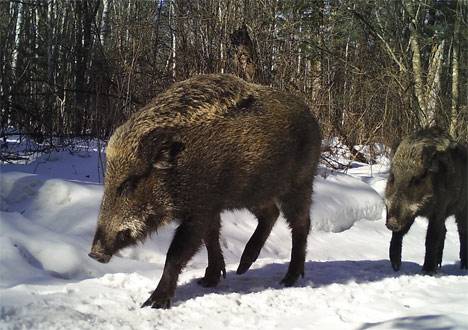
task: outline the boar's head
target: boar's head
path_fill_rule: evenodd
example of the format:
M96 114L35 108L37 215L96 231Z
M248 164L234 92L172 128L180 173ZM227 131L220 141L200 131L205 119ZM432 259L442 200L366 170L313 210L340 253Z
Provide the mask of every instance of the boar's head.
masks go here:
M162 224L171 221L175 215L171 187L178 154L183 150L183 146L174 132L158 129L142 134L136 134L140 128L131 126L127 122L116 130L110 140L106 150L106 169L104 193L101 204L97 228L89 256L103 263L108 262L114 253L123 248L134 244L145 239L150 233L156 230Z
M441 176L449 168L447 151L450 144L450 140L444 136L434 135L434 130L430 130L417 133L402 140L395 153L393 158L390 172L385 192L385 199L387 210L387 216L386 227L393 231L399 231L411 224L415 217L420 215L423 216L429 214L436 205L434 205L439 183L436 178Z

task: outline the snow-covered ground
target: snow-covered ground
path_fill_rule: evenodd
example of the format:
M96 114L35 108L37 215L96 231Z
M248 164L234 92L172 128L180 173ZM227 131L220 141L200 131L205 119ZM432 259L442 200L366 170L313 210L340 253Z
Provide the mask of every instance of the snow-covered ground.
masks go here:
M0 238L0 329L299 329L468 329L468 274L458 268L458 237L453 219L449 220L443 266L437 277L422 276L420 270L424 255L425 219L418 219L404 241L402 272L395 273L388 262L387 253L391 234L384 226L382 195L385 185L388 168L384 163L370 167L357 163L345 174L331 172L322 168L316 179L311 212L312 230L309 239L305 278L300 280L296 287L285 288L277 283L286 272L290 253L290 234L283 218L278 221L258 260L246 274L238 276L235 271L245 245L257 223L250 213L242 210L223 214L222 243L228 274L217 288L208 289L197 286L196 279L203 276L207 260L206 252L203 248L192 260L181 276L172 309L168 310L140 309L141 304L155 287L161 274L166 252L175 227L170 225L142 245L124 250L108 264L99 264L87 256L94 232L103 187L99 182L97 152L90 151L77 153L58 152L40 157L29 165L2 165L0 184L1 209Z

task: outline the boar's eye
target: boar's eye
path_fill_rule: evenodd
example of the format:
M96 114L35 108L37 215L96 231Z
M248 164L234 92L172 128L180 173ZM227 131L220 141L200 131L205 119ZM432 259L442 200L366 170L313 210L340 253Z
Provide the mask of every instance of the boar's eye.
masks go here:
M395 180L393 173L390 173L388 178L388 182L389 184L393 184Z
M136 189L137 181L134 177L131 177L126 180L118 187L117 192L120 196L127 196Z
M411 179L410 185L412 185L417 186L421 184L427 176L427 175L428 172L426 170L423 174L416 176Z
M119 232L118 232L116 240L121 244L128 242L130 239L131 241L131 233L130 229L126 229Z

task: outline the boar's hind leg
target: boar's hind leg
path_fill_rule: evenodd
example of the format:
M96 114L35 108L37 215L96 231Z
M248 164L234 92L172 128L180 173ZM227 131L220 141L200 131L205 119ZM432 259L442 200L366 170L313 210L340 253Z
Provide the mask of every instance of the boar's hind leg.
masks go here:
M307 188L300 190L296 190L295 193L289 193L288 195L281 199L281 208L288 223L291 229L292 239L292 243L291 260L286 275L280 282L286 286L292 286L300 276L304 277L304 268L306 252L307 239L310 228L310 216L309 216L311 200L311 188Z
M426 237L426 250L424 264L422 269L424 273L431 274L435 273L437 269L438 261L439 257L441 253L441 247L443 250L443 242L445 235L446 230L445 225L443 220L435 219L429 219L429 222Z
M460 265L461 269L468 269L468 213L466 207L465 210L457 214L456 218L458 229L460 245Z
M242 255L240 263L236 274L244 274L257 259L260 252L270 234L273 227L279 215L279 211L273 200L269 203L249 210L258 218L258 224L254 233L248 242Z
M215 219L209 223L209 227L205 234L203 240L207 249L208 257L208 266L205 271L205 276L198 280L198 284L204 287L215 287L219 283L221 275L225 278L226 276L225 264L220 245L219 241L220 227L220 215L218 214Z
M162 276L156 289L141 307L151 306L153 308L169 308L171 300L174 295L177 284L178 276L187 263L196 252L201 245L204 232L197 225L196 221L191 222L183 222L177 229L166 256L166 260Z

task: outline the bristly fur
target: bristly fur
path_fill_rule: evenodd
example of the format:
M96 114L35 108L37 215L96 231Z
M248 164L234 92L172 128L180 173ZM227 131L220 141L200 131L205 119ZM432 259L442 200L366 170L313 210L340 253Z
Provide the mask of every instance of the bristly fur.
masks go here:
M226 271L219 241L220 227L220 214L223 210L247 208L253 212L259 221L258 227L249 241L241 258L238 273L244 273L256 259L271 231L281 209L292 231L293 247L289 269L283 281L284 285L292 285L303 274L307 238L310 226L309 214L314 176L319 158L321 137L318 124L305 102L296 96L267 87L249 83L231 75L201 75L175 84L134 115L114 132L107 147L107 163L104 194L92 255L111 255L123 247L143 239L168 222L178 220L180 224L169 249L162 282L145 305L164 307L173 295L179 273L194 253L204 243L208 251L208 267L201 284L205 286L215 286Z
M125 150L133 151L137 149L142 137L146 135L156 127L165 128L173 128L205 124L216 119L224 118L229 111L237 111L236 105L249 98L258 96L258 90L264 90L264 86L246 83L239 78L231 75L200 75L173 85L164 93L156 97L140 111L136 113L125 123L116 130L109 141L106 151L107 155L112 157L121 151L122 143L128 144Z
M447 133L437 128L428 128L417 132L403 139L398 147L392 160L390 179L386 186L387 226L394 231L390 247L390 258L394 269L398 270L401 262L401 252L402 238L409 230L416 216L423 216L428 218L429 224L426 242L426 255L423 270L427 272L435 272L437 265L441 264L446 229L444 224L447 217L455 214L460 238L460 256L462 268L468 268L467 252L468 248L467 230L468 225L467 204L468 169L467 164L467 147L452 140Z

